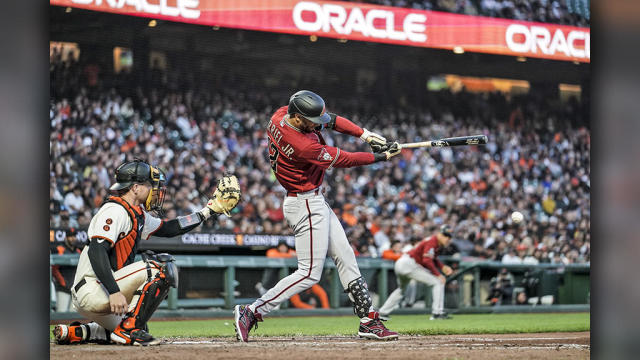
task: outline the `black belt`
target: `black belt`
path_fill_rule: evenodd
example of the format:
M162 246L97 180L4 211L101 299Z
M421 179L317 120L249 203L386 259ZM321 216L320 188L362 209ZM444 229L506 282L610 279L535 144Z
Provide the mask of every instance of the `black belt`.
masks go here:
M84 278L78 282L74 287L75 292L77 293L81 287L85 285L86 284L86 280Z

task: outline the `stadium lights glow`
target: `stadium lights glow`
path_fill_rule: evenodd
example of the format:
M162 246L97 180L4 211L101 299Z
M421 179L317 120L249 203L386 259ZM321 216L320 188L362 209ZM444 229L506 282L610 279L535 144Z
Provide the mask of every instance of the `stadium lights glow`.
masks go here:
M336 40L341 43L346 43L347 41L347 39L341 39L343 38Z
M315 35L310 35L309 40L312 42L316 42L317 40L317 36Z
M526 62L527 60L527 58L525 57L519 56L515 59L519 62Z
M217 26L212 26L212 29L217 31L218 30L220 29L220 26L219 26L215 25Z
M155 27L157 25L157 21L155 19L150 21L149 20L148 26L151 27Z
M65 10L65 13L69 13L72 12L72 8L71 7L67 7Z
M464 49L460 46L456 46L453 48L453 52L456 54L462 54L464 53Z
M574 59L573 64L578 65L580 65L580 62L576 60L575 61Z

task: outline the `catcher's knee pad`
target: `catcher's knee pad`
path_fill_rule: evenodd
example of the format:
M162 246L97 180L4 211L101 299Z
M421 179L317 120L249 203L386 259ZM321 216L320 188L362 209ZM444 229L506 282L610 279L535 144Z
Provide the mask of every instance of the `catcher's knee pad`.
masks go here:
M368 289L368 287L363 277L361 277L351 281L348 285L347 293L354 306L354 312L358 317L362 318L368 316L370 309L372 305L372 301Z
M165 278L171 287L177 288L179 278L177 265L176 267L175 262L175 258L171 255L167 253L163 253L157 254L147 249L142 255L144 261L148 263L148 268L150 262L155 264L160 267L160 271L165 274Z
M179 275L178 274L178 269L172 256L167 254L159 254L162 255L167 255L171 259L164 262L163 263L162 271L164 274L167 282L170 287L178 288Z
M163 271L159 271L151 281L146 283L142 290L138 290L137 294L140 296L135 307L127 316L123 322L123 327L128 330L133 329L145 329L146 324L152 315L166 297L169 291L170 285L166 275Z

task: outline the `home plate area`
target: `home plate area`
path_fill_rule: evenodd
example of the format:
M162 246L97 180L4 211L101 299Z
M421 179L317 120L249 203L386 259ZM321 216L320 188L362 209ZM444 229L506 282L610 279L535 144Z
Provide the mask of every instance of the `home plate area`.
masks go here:
M491 359L508 359L517 358L538 359L558 358L569 359L583 359L590 358L590 332L571 333L501 334L416 336L402 336L396 341L377 341L361 339L356 337L329 336L251 337L249 343L239 343L233 338L165 338L161 345L152 347L138 347L111 345L97 345L93 344L72 346L50 344L50 359L85 358L89 356L94 359L149 359L156 355L183 360L190 359L199 359L213 356L217 359L355 359L362 359L368 352L375 353L376 359L405 359L409 358L432 359L454 359L458 358Z

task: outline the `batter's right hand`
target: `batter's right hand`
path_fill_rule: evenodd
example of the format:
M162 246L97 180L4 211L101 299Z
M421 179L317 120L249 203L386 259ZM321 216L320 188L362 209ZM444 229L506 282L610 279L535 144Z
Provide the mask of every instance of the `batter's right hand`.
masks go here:
M389 145L387 150L382 153L386 155L386 159L387 161L391 159L392 157L397 155L400 154L401 150L398 143L396 142L394 142Z
M121 292L117 292L109 295L109 300L111 309L111 313L118 315L125 315L128 311L128 305L127 301L125 297Z

